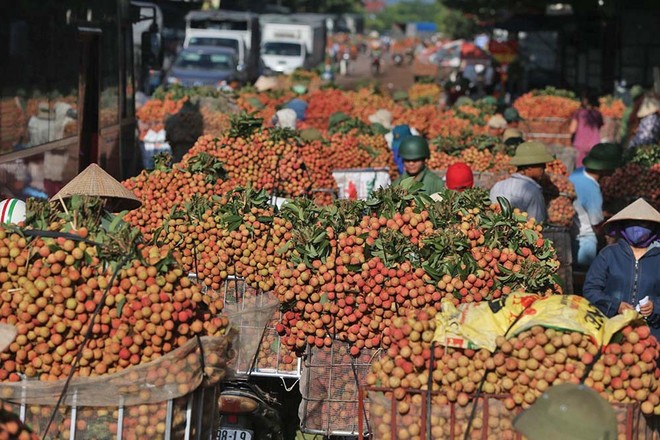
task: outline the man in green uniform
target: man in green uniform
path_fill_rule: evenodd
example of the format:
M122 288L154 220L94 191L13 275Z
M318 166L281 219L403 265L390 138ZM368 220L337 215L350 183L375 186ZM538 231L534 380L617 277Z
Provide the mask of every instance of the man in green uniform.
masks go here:
M417 181L424 184L422 191L429 196L444 189L445 185L441 178L431 171L426 166L426 161L430 156L430 152L428 142L422 136L408 136L402 142L399 149L399 156L403 159L405 172L392 184L397 185L403 180L412 177Z

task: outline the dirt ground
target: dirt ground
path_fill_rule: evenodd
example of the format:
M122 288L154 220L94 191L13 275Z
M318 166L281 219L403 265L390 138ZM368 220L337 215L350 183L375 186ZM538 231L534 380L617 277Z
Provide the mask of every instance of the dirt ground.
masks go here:
M395 66L391 58L390 54L383 55L380 74L374 76L371 72L371 60L368 55L360 54L357 60L349 64L348 74L344 76L337 74L335 81L339 85L348 89L352 89L358 86L373 82L379 82L382 86L394 91L402 90L406 92L414 82L412 66L405 63L401 66Z

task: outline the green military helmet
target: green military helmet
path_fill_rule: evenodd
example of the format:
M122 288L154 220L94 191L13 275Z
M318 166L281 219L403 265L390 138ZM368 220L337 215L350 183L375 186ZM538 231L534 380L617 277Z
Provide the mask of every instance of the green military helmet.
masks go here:
M606 171L613 170L621 166L622 156L622 149L618 144L610 143L599 143L592 147L592 148L583 160L583 164L586 168L591 170Z
M505 110L503 114L504 117L507 122L514 122L521 121L522 119L519 114L519 113L516 108L510 107L506 109Z
M514 419L513 426L530 440L617 440L617 422L615 413L611 405L595 391L584 385L566 383L551 387L529 408Z
M454 107L459 107L465 105L472 105L474 102L470 97L466 96L460 96L456 101L454 105Z
M494 96L488 95L490 96L483 97L480 101L484 104L490 105L497 106L498 102L496 98Z
M428 159L430 156L430 152L428 143L426 139L420 136L409 136L404 138L399 148L399 156L404 160L413 160Z

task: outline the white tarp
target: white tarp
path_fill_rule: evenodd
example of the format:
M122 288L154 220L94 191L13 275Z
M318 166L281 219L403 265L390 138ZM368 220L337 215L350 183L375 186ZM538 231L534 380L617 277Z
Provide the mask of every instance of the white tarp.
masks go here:
M388 167L382 168L341 169L333 170L333 175L338 187L338 197L341 199L365 200L370 196L372 192L382 187L386 187L391 184L391 180Z

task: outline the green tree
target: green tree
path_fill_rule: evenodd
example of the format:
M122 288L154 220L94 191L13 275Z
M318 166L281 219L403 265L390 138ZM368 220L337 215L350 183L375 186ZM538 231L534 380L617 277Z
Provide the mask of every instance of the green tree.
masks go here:
M220 5L221 9L248 10L258 12L263 11L267 5L275 5L289 8L293 12L326 13L339 13L358 12L362 10L362 4L361 0L270 0L266 1L260 0L221 0ZM206 0L210 2L213 0Z
M467 38L473 36L477 30L477 25L475 21L464 14L461 11L449 8L440 1L430 2L419 0L412 0L408 1L403 1L386 7L382 12L371 18L367 24L371 28L383 31L391 29L393 25L417 22L433 22L437 24L439 31L451 38Z
M419 0L414 0L410 1L402 1L386 7L385 9L370 20L369 27L379 30L390 30L394 24L414 22L432 22L439 23L444 7L439 3L434 2L430 3Z
M492 18L503 13L543 13L549 4L562 3L570 4L576 14L590 14L597 13L607 17L615 15L621 8L634 5L634 9L641 10L657 11L657 0L637 0L634 2L630 2L623 0L606 0L601 3L596 0L564 0L560 1L556 0L436 0L450 8L472 14L484 19Z
M281 0L278 2L271 2L284 6L290 7L292 11L297 12L326 13L340 13L359 12L362 8L362 2L359 0Z

